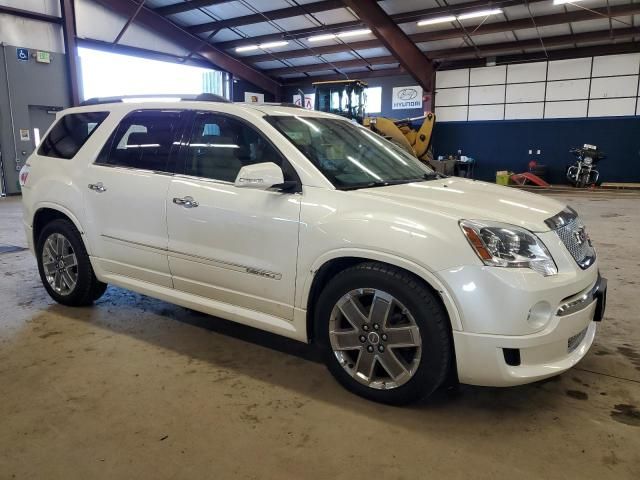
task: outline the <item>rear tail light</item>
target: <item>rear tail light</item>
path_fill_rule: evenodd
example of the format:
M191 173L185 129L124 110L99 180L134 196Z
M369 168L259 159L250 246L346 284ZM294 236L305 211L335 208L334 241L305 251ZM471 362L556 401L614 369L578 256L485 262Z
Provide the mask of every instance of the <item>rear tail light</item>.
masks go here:
M27 162L21 169L19 175L19 183L22 188L26 185L27 181L30 171L30 166Z

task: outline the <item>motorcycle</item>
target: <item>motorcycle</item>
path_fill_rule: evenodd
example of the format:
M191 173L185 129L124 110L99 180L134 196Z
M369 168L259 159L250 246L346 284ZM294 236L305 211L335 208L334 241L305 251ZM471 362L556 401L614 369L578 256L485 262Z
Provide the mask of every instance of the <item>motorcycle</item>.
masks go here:
M568 167L566 173L567 179L571 185L578 188L582 188L600 184L599 179L599 171L596 169L597 163L606 157L603 152L597 150L597 146L584 144L582 148L572 148L568 151L576 157L575 163Z

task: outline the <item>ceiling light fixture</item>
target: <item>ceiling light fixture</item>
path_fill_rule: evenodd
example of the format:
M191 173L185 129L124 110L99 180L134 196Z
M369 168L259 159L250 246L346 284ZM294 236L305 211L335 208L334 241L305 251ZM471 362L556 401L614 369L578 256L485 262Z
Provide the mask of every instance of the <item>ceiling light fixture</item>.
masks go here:
M475 18L488 16L492 15L501 14L503 9L492 9L490 10L484 10L462 14L457 16L457 20L462 20Z
M358 30L350 31L338 33L337 35L339 38L355 36L360 35L370 34L372 30L366 29L362 29Z
M286 41L277 41L256 45L249 45L235 48L235 52L242 52L255 50L260 49L266 49L278 47L287 45L290 42Z
M259 49L259 46L257 45L249 45L247 46L238 47L234 50L237 52L242 52L255 50Z
M436 24L441 23L451 22L456 20L456 17L452 15L453 16L446 16L433 18L419 21L417 23L418 26L423 26Z
M577 3L583 0L553 0L553 5L560 5Z
M417 26L423 26L456 21L456 20L461 21L462 20L489 16L503 13L501 9L491 9L489 10L483 10L474 12L466 13L456 16L445 16L422 20L417 22ZM573 0L554 0L554 2L569 2Z
M361 35L370 34L372 30L366 29L358 29L360 30L355 30L343 32L335 34L333 33L329 34L325 34L314 36L307 38L307 41L312 42L328 40L337 38L341 38L354 36Z
M336 34L322 34L324 35L319 35L310 37L306 40L310 42L311 42L328 40L336 38Z
M260 43L259 48L264 49L273 48L287 45L290 42L286 41L274 41L276 42L272 42L261 44Z

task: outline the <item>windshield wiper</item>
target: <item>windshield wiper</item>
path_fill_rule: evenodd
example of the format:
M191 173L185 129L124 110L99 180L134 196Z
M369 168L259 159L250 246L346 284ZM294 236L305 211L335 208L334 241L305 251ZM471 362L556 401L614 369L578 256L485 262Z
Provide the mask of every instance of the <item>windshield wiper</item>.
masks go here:
M422 177L405 179L397 180L391 180L383 181L385 180L376 181L365 183L344 186L340 187L340 190L353 190L360 189L381 187L388 186L411 183L446 178L446 176L435 172L425 173Z
M447 178L447 176L436 172L429 172L431 173L426 173L424 174L422 179L425 180L434 180L443 178Z

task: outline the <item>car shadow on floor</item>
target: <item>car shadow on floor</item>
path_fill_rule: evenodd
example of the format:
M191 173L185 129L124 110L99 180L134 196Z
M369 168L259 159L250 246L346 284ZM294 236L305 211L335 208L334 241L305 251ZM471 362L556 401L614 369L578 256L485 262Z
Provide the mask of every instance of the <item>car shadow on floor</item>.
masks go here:
M165 302L111 286L106 294L93 307L76 309L53 304L49 307L49 311L75 321L81 321L118 334L129 335L158 347L176 352L219 369L233 370L236 375L254 377L316 400L377 413L388 407L356 397L342 388L322 366L322 355L317 347L285 338L281 336L184 308ZM561 383L560 377L545 382L503 389L462 386L455 388L442 388L426 400L404 408L408 412L438 412L457 416L463 410L477 413L478 420L483 422L507 415L514 417L529 417L538 410L548 411L565 399L548 393L564 393L555 384ZM410 426L410 417L402 415Z

